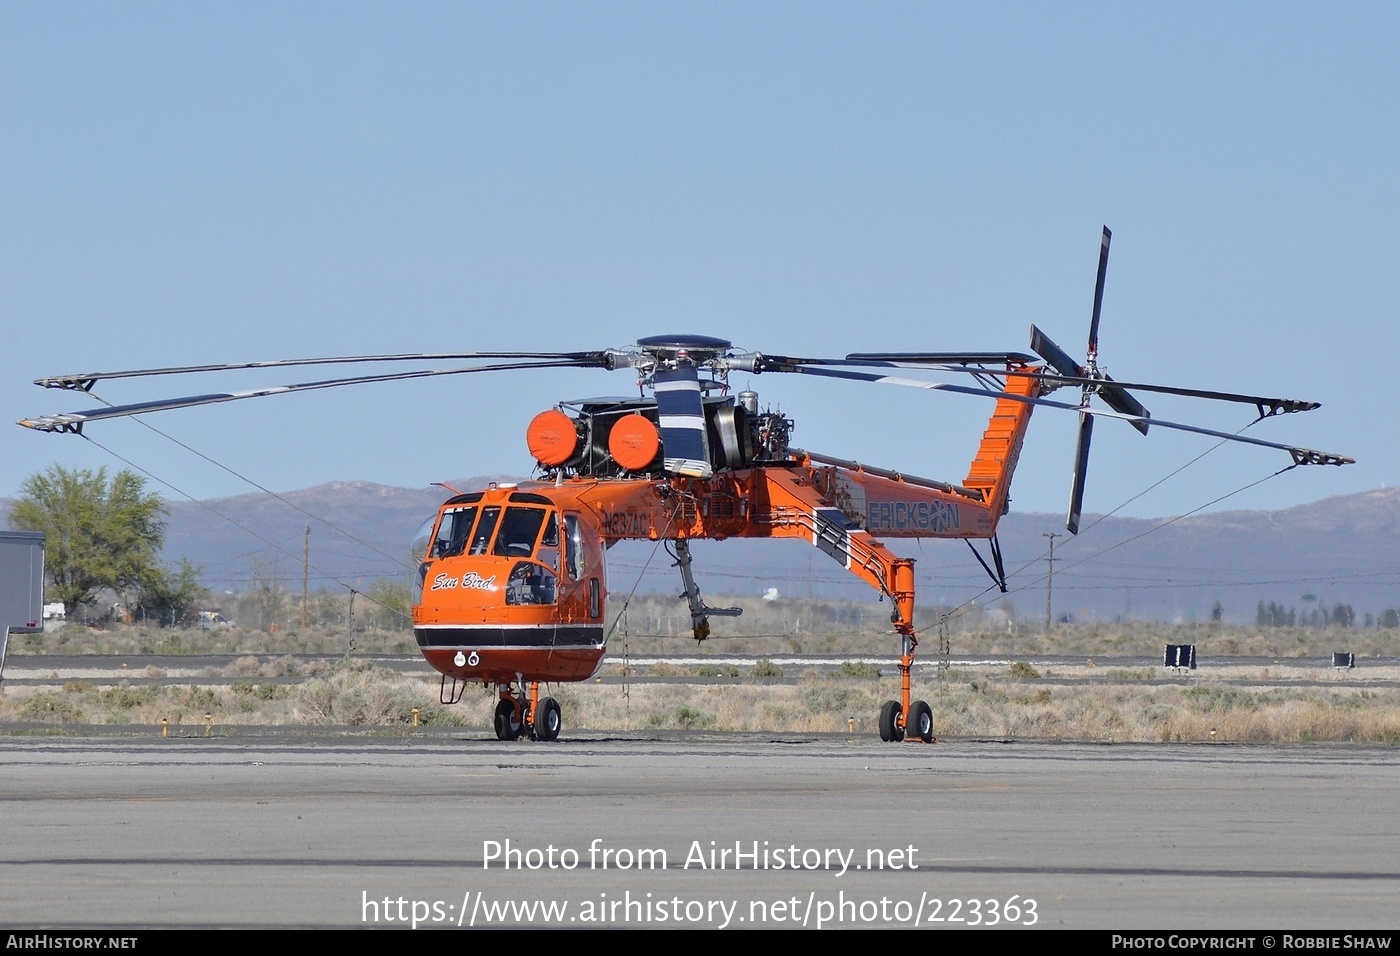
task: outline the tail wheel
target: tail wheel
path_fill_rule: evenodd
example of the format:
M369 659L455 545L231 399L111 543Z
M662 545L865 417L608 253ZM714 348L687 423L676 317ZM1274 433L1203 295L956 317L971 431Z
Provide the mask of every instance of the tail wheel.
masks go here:
M503 699L497 705L494 718L494 726L496 734L499 740L516 740L522 735L523 727L518 717L515 703L510 700Z
M883 705L880 713L879 722L880 737L885 742L895 742L902 741L905 735L904 728L899 726L899 719L902 713L902 707L899 701L890 700Z
M547 697L540 700L533 722L533 732L536 739L542 741L549 741L557 739L562 727L562 714L560 704L553 697Z
M927 743L933 742L933 714L930 705L923 701L912 702L909 718L906 722L906 729L909 734Z

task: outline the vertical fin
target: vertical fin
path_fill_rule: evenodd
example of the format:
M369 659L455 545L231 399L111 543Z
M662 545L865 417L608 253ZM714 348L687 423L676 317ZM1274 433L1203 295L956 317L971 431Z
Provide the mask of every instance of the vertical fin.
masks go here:
M994 525L1006 509L1010 484L1034 405L1007 398L998 398L976 455L970 465L964 485L982 492ZM1037 394L1038 380L1030 375L1008 376L1005 391L1015 394L1033 396Z

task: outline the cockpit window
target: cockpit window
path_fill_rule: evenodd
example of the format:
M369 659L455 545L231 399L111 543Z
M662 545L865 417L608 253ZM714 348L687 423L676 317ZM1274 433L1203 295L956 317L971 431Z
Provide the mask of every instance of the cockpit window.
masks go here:
M553 572L543 566L531 562L521 561L514 566L508 579L506 589L506 604L511 605L531 605L554 604L557 596L557 581Z
M501 511L500 506L490 506L483 509L479 525L471 540L470 555L486 555Z
M417 562L423 561L429 555L429 546L432 539L434 527L438 520L437 514L433 514L420 525L413 538L409 547L409 554L412 561Z
M565 564L569 578L576 580L582 578L585 572L585 567L582 525L577 515L565 514L565 549L566 553Z
M443 515L429 556L433 558L453 556L462 554L465 548L467 539L477 512L477 506L466 508L456 509L447 512Z
M532 554L546 514L545 509L515 506L511 505L506 511L496 538L493 553L499 556L511 556L524 557Z
M559 521L557 512L551 510L548 514L544 531L536 557L538 561L557 571L559 570Z

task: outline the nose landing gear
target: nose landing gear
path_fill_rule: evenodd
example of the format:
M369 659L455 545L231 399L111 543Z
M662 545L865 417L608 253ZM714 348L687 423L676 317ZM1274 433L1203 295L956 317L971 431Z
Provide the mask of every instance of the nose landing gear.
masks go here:
M562 710L558 702L552 697L539 698L539 683L533 681L528 683L528 694L522 682L518 690L513 684L497 684L500 699L495 709L494 727L498 740L516 740L528 734L533 740L548 741L556 740L562 728Z

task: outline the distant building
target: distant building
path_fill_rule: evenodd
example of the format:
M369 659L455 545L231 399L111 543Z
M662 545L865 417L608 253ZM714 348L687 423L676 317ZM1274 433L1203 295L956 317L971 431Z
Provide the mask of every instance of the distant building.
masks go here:
M41 632L43 627L43 591L45 535L38 532L0 532L0 674L2 674L10 633Z

